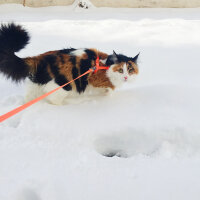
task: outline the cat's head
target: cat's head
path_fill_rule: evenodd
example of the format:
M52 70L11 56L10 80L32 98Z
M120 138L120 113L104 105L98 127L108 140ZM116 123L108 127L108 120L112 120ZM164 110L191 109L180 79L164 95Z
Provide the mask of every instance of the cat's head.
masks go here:
M138 68L137 61L139 54L138 54L134 57L128 57L124 55L120 54L116 54L113 50L113 54L108 56L106 63L106 65L109 65L110 67L108 71L107 70L107 75L114 86L118 86L125 82L129 82L135 79L135 78L139 71Z

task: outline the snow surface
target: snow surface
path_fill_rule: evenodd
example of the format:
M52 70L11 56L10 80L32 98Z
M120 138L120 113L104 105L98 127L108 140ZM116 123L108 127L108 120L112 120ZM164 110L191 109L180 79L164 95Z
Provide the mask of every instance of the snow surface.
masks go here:
M78 104L59 106L50 105L45 102L40 102L12 118L0 124L0 200L123 200L161 200L200 200L200 100L200 68L199 63L200 53L200 9L128 9L94 8L88 11L75 12L72 7L25 8L19 5L0 5L0 22L17 21L28 29L32 37L31 41L27 48L18 53L19 56L31 56L50 50L59 49L68 47L81 48L94 47L111 54L113 49L118 53L123 53L129 56L135 56L140 50L140 73L136 82L131 85L126 85L109 97L100 97ZM1 76L0 83L0 115L22 104L25 91L25 84L15 85Z

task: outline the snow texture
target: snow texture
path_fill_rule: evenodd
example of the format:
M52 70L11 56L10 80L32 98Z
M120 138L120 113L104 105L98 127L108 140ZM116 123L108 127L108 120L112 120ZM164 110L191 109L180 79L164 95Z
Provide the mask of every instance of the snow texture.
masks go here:
M199 63L200 41L200 9L127 9L95 8L86 12L74 13L74 7L25 8L19 5L0 5L0 22L16 21L28 29L31 35L31 41L27 48L16 54L22 57L36 55L46 51L70 47L79 48L93 47L111 54L113 49L118 53L123 53L128 56L134 56L140 51L140 73L137 80L133 84L125 85L108 97L102 96L83 100L82 103L59 106L52 105L42 101L4 122L0 124L0 200L7 200L123 200L147 200L180 200L199 200L200 196L200 94ZM0 115L24 103L25 84L16 85L0 76Z

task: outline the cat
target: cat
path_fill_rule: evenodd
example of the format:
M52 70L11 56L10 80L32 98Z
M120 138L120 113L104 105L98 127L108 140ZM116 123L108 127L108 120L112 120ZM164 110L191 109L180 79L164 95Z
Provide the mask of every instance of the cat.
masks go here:
M92 67L94 67L97 56L99 56L100 64L105 66L109 66L109 70L100 70L96 73L92 72L78 79L54 93L48 96L47 99L51 104L61 105L66 103L66 99L70 99L70 97L77 97L83 95L105 94L121 85L125 82L135 78L139 71L137 61L139 54L132 58L121 54L116 54L113 50L113 54L109 55L96 49L77 49L71 48L46 52L37 56L22 58L15 55L15 52L17 52L24 48L29 42L30 37L28 33L21 25L17 25L13 23L6 24L8 25L3 24L0 28L0 72L4 74L7 78L11 78L13 81L18 82L27 78L29 79L29 89L25 98L27 102L45 93L74 79L85 72Z

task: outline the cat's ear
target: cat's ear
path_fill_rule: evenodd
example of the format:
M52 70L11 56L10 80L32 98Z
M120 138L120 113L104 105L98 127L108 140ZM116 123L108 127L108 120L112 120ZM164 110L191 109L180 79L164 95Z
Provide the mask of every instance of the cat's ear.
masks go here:
M140 53L138 53L135 57L131 59L133 62L137 64L138 56L139 58Z
M112 59L114 63L117 63L118 61L118 56L114 50L113 49Z
M111 65L115 64L119 62L118 60L118 56L113 49L113 54L109 55L106 62L106 65Z

